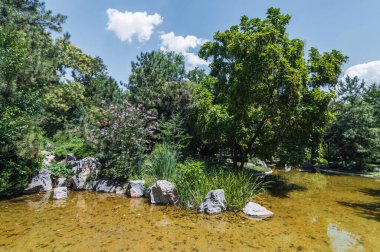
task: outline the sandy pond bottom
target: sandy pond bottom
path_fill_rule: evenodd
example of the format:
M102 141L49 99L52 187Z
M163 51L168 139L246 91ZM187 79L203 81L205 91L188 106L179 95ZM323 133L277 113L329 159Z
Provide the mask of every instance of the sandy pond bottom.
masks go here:
M185 211L172 207L150 205L143 199L129 199L123 196L71 191L68 199L54 202L49 194L31 195L0 201L0 251L161 251L376 251L380 251L380 182L373 179L337 176L329 176L301 173L280 174L274 176L279 182L279 190L264 194L257 200L275 213L274 217L265 221L250 220L239 214L228 213L212 216L197 214L191 211Z

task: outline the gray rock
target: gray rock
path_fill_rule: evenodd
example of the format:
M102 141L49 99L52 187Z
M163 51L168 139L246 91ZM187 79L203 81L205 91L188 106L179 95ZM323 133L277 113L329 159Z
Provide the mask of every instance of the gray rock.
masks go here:
M71 187L72 183L72 179L71 178L69 179L65 177L60 177L62 178L58 178L56 181L56 183L55 187Z
M143 197L145 192L145 181L143 180L130 180L127 187L127 195L132 198L136 198Z
M53 199L56 200L61 200L67 198L68 193L66 192L68 191L67 187L58 187L54 189Z
M122 186L117 186L115 189L115 193L118 195L124 195L126 192L125 188Z
M199 207L198 211L204 213L204 212L210 214L217 214L223 212L221 211L225 211L227 207L227 203L225 198L225 194L223 189L219 189L215 190L209 191L206 197L203 202Z
M164 180L158 180L151 188L150 196L150 200L152 204L159 204L174 205L178 203L178 195L177 190L174 184L168 181Z
M44 169L39 171L38 171L32 179L28 186L24 190L23 192L29 194L34 193L45 192L51 190L52 188L51 172L48 170Z
M145 198L149 198L150 200L151 187L147 188L146 189L144 195Z
M86 189L91 190L95 184L96 179L97 180L99 172L100 172L101 164L94 158L89 157L78 161L74 161L74 164L73 171L75 175L72 177L73 185L73 189L76 190L81 190Z
M116 188L120 185L118 183L112 180L104 179L100 179L100 180L96 182L94 186L94 190L97 192L111 193L115 193L116 192Z
M43 160L43 164L49 166L53 163L54 163L55 159L55 155L52 153L50 152L44 151L42 152Z
M249 202L243 209L243 212L249 217L253 219L264 219L273 216L273 213L265 208L258 204L253 202Z
M67 154L66 158L66 162L75 161L77 161L77 159L74 154L70 153L68 154Z
M256 164L259 166L263 167L267 167L267 163L266 165L265 161L261 160L258 160Z

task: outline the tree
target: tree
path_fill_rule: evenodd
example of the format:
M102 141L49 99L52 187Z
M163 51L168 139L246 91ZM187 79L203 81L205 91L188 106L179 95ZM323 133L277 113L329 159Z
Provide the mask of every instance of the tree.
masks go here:
M378 150L377 142L379 138L378 132L375 130L374 126L373 107L363 101L348 108L336 117L337 118L327 136L327 140L330 145L331 150L330 154L332 161L339 162L343 162L345 168L352 168L360 170L366 169L366 165L377 152Z
M286 136L296 127L302 111L307 114L307 110L302 110L308 93L326 86L335 86L341 73L341 65L348 59L338 51L320 54L316 48L310 48L308 63L304 58L304 43L299 39L289 39L285 29L290 20L290 16L281 14L279 9L269 8L265 19L242 17L239 25L232 26L228 31L215 33L213 42L206 42L201 48L199 54L204 59L212 59L210 75L215 79L206 88L213 96L206 95L211 102L208 113L216 112L208 117L221 122L222 125L212 123L201 127L219 127L214 132L220 131L220 136L230 150L236 167L237 161L242 161L240 167L241 169L249 154L258 154L254 146L270 147L262 144L268 142L274 143L271 147L273 154L277 149L281 141L273 141L280 136ZM317 128L325 128L327 122L323 121ZM325 95L329 97L329 92L320 91ZM273 139L268 141L268 137Z
M166 82L179 82L183 81L186 75L184 59L182 55L177 54L173 52L155 51L144 53L137 57L137 61L132 62L132 69L128 85L131 95L130 93L131 102L144 105L148 109L154 108L160 96L159 90Z

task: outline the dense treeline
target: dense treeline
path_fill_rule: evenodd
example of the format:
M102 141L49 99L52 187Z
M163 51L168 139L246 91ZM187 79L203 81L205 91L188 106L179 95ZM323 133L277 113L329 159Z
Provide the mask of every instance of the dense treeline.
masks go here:
M274 162L278 165L299 165L306 161L313 163L325 164L329 161L346 168L366 169L368 163L379 162L380 89L378 84L366 85L356 78L341 81L341 66L349 59L337 50L321 53L315 48L310 49L306 58L303 40L289 38L286 28L291 16L282 14L279 9L270 8L265 19L242 17L240 24L225 31L215 33L214 40L203 45L198 55L210 62L210 74L201 69L187 70L183 56L171 52L157 51L141 53L133 63L128 85L118 83L108 75L106 67L100 58L91 57L71 43L68 34L62 34L62 25L67 17L54 14L44 8L44 4L37 0L0 0L0 195L7 195L23 188L35 170L41 169L43 151L51 151L59 158L63 158L69 153L74 153L77 157L96 156L104 166L102 176L123 180L141 174L149 161L154 164L155 158L168 152L167 157L189 164L180 166L188 176L192 176L188 170L196 172L200 163L184 161L204 156L224 159L232 158L234 170L242 170L246 161L258 158Z

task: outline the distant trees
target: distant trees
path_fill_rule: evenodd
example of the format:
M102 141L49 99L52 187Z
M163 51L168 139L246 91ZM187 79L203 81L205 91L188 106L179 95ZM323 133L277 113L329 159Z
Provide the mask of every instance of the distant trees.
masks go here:
M379 162L380 152L380 125L377 117L378 113L376 107L380 100L378 84L373 84L367 88L364 81L360 81L357 77L351 78L347 75L345 81L341 81L337 87L338 100L334 103L334 107L336 118L331 128L326 135L326 140L329 145L328 159L338 165L341 164L345 168L350 168L359 170L363 170L367 168L367 164L371 162Z

